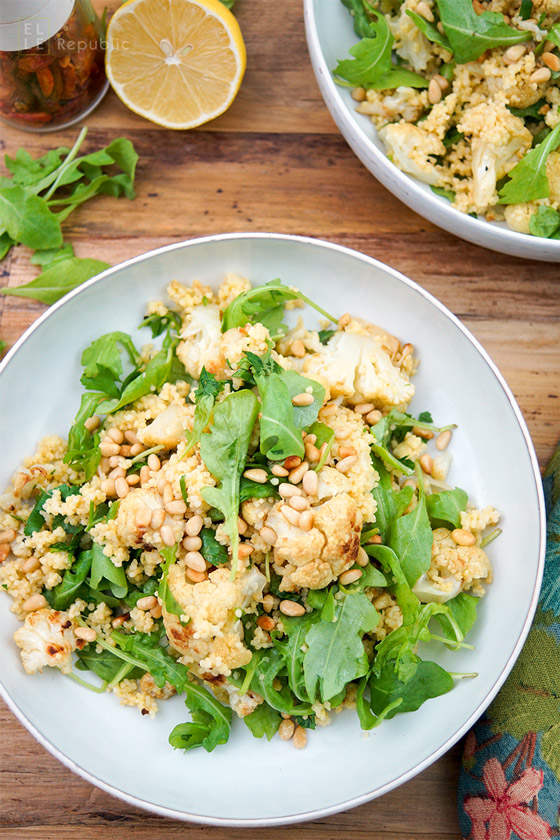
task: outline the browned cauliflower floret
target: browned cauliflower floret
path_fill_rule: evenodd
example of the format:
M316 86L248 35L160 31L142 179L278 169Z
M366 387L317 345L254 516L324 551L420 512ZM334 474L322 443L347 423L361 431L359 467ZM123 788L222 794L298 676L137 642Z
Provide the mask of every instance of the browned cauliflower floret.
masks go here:
M281 591L292 591L299 588L319 589L328 585L353 564L358 554L362 517L355 501L346 493L341 493L313 509L314 523L310 531L305 531L287 521L281 511L282 503L277 503L268 515L266 524L274 530L277 536L274 552L275 563L282 574Z
M15 632L13 637L16 643L21 649L21 656L25 670L29 675L41 670L45 666L58 667L64 674L72 671L71 655L78 645L74 632L74 623L65 612L45 608L30 613L26 616L24 625ZM82 648L85 642L81 642Z
M538 101L543 94L546 83L538 84L529 80L536 67L536 60L533 52L526 53L517 61L509 65L504 62L503 54L495 52L482 64L482 69L486 78L486 83L490 96L496 99L500 98L505 99L508 105L518 108L526 108Z
M225 568L218 569L210 574L208 580L196 584L188 583L184 566L179 562L170 568L168 582L170 590L184 612L186 623L181 623L180 617L163 610L165 628L171 643L181 654L181 661L185 664L196 663L201 671L216 675L229 676L233 669L246 665L252 659L251 651L243 644L243 629L240 619L241 613L254 611L257 603L261 598L266 579L258 569L253 568L238 575L234 582L230 580L230 570Z
M480 581L491 582L492 571L489 559L484 551L476 545L458 545L453 539L450 531L445 528L437 528L433 533L432 558L430 568L414 585L413 590L422 602L436 601L443 603L454 597L461 591L471 591L478 596L483 595L484 591Z
M163 546L160 529L155 530L148 524L143 524L147 519L148 511L164 510L164 502L156 488L135 488L129 492L125 498L121 499L115 523L120 542L126 546L135 547L146 545ZM183 523L167 513L163 523L171 527L177 542L182 538L184 528Z
M167 682L161 688L157 686L152 675L147 671L138 681L138 689L149 696L160 700L169 698L177 693L175 688Z
M441 178L441 168L436 163L434 159L445 155L446 151L443 141L434 134L424 130L419 126L403 122L389 124L379 130L379 136L387 148L387 154L396 166L403 171L416 177L423 182L433 185L437 185Z
M168 450L175 449L185 438L185 429L192 428L194 405L181 405L171 404L160 414L155 418L153 422L138 432L138 438L147 447L162 445Z

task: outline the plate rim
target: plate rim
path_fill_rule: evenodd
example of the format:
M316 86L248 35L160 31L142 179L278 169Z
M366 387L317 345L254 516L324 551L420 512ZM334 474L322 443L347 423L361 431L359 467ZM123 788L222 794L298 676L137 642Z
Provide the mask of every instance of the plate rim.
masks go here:
M128 804L173 819L206 825L234 827L260 827L285 825L323 818L364 804L381 796L413 778L437 760L461 738L487 707L501 688L516 661L528 635L537 605L544 568L546 544L546 517L544 495L539 465L532 440L524 418L512 392L503 376L485 349L457 316L432 294L404 274L375 258L343 245L314 237L261 231L212 234L172 243L131 258L109 268L77 287L51 306L30 325L12 347L0 364L0 376L30 335L55 313L81 292L124 268L128 268L155 256L194 245L237 240L273 240L325 248L361 261L394 277L433 305L452 322L479 353L502 389L519 425L531 464L537 500L539 528L537 572L527 614L515 646L493 686L469 717L435 752L375 790L322 808L279 817L249 818L212 817L181 811L154 803L123 791L99 778L66 755L42 734L40 730L27 718L10 696L0 677L0 695L13 714L39 743L67 767L87 781Z

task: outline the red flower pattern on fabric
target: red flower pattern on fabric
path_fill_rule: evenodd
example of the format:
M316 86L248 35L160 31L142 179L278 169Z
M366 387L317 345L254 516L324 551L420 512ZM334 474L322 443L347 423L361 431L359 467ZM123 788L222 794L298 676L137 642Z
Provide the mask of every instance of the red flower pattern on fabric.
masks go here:
M488 797L466 797L464 804L464 810L471 819L473 840L509 840L513 830L521 840L548 840L551 835L551 827L536 813L526 806L542 788L544 780L543 772L533 767L527 768L516 781L508 785L502 765L497 758L493 757L485 764L482 774Z

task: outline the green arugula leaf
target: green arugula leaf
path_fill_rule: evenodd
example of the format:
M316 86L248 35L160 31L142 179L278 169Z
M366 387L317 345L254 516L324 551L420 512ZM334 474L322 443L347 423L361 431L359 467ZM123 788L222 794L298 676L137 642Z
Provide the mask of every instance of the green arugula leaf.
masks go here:
M251 499L260 498L280 498L276 487L269 482L260 484L260 483L252 481L244 476L242 476L240 483L240 504Z
M298 699L304 702L310 701L306 688L303 665L306 637L310 628L320 620L320 613L315 608L312 612L300 617L283 617L282 622L286 636L279 639L273 637L275 646L282 656L287 673L288 683L291 691ZM310 590L309 596L317 595L317 591ZM320 590L326 598L328 590Z
M223 314L222 323L222 333L235 327L242 327L249 323L262 322L261 317L266 313L269 318L272 310L276 321L279 307L283 312L285 302L299 299L316 309L319 313L334 323L338 320L331 316L301 292L282 284L278 278L262 286L253 288L237 296L228 306Z
M166 682L173 686L181 694L189 684L187 667L176 660L160 645L160 636L156 633L149 634L143 633L124 634L114 630L111 637L117 646L112 648L98 638L98 643L107 648L125 661L150 673L159 688L163 688Z
M450 52L453 53L450 43L447 37L438 30L436 24L427 20L427 19L407 8L406 13L413 21L418 28L428 40L438 44Z
M185 703L191 714L191 721L176 726L172 731L169 737L169 743L176 749L182 749L186 751L201 746L208 752L213 751L216 746L226 743L229 737L232 715L232 709L222 705L203 687L190 681L185 684L184 690L186 695Z
M250 686L252 690L260 694L269 705L278 712L288 714L311 714L313 711L310 703L304 703L299 705L294 703L294 695L286 681L279 678L279 674L285 670L285 659L279 649L266 649L252 653L256 660ZM281 688L277 688L278 680L281 684ZM250 665L253 666L253 659Z
M323 329L318 332L319 339L322 344L327 344L328 341L336 334L336 330L332 329Z
M55 490L60 491L62 501L65 501L69 496L79 494L81 489L77 486L73 486L64 484L47 491L42 491L35 504L28 518L24 527L24 536L30 536L41 529L45 523L45 520L42 512L46 501L52 497Z
M103 588L109 588L113 595L117 598L122 598L127 594L128 588L127 579L123 568L115 566L110 557L106 556L103 551L103 547L93 542L92 548L88 551L91 553L91 563L90 584L94 589L98 589L102 581L106 584Z
M170 568L176 561L178 545L176 544L172 546L160 549L160 554L164 561L161 566L161 577L157 593L166 611L171 614L179 616L184 615L184 610L178 602L169 588L168 581L168 573Z
M541 122L543 119L543 115L540 111L546 103L546 98L542 98L526 108L516 108L512 106L507 106L510 111L513 115L523 119L530 119L534 121Z
M6 231L11 239L33 249L52 248L58 248L62 246L62 236L60 222L51 212L45 200L37 195L30 194L21 186L17 185L0 189L0 231Z
M412 591L403 570L399 559L394 551L386 545L375 545L368 545L365 549L368 555L375 558L381 565L387 576L388 588L395 596L403 614L404 625L409 625L414 622L420 609L420 601Z
M220 381L203 367L200 375L195 397L196 406L192 431L186 435L187 444L182 457L186 457L190 452L195 444L200 441L201 434L208 425L210 421L215 402L217 397L223 390L225 386L225 381Z
M0 340L0 358L4 353L5 351L7 346L6 342L1 339Z
M549 206L540 205L537 210L536 214L531 215L529 222L530 231L532 235L547 238L559 238L560 228L560 212Z
M506 24L502 14L486 11L478 16L474 10L471 0L436 0L442 25L457 63L462 64L477 60L487 49L501 46L506 47L532 38L531 33L513 28Z
M6 287L0 288L0 294L31 298L48 305L53 304L75 288L110 267L108 263L93 259L72 257L56 262L52 266L44 271L36 278L26 284L16 287Z
M76 669L84 671L90 670L97 675L104 683L111 683L120 682L125 676L132 679L140 678L144 672L142 669L136 668L128 663L123 663L122 659L103 648L99 653L96 649L97 646L95 642L88 645L78 652L77 656Z
M450 190L446 190L445 188L438 187L430 185L431 190L437 195L447 199L452 202L455 201L456 193Z
M459 488L452 490L448 490L426 496L426 507L432 528L447 527L451 526L452 529L461 528L461 520L460 513L466 510L466 506L468 499L467 493Z
M524 156L508 174L508 180L499 192L499 196L501 204L513 204L530 202L542 198L547 198L549 194L549 181L546 172L546 164L550 153L556 149L560 143L560 123L546 137L542 142L524 155Z
M85 581L90 572L93 557L91 551L83 551L79 556L70 569L65 570L61 582L55 586L52 590L44 590L43 593L51 607L56 610L65 610L77 599L84 590Z
M467 593L461 592L454 598L448 601L446 605L449 609L464 638L475 622L477 617L477 611L478 599ZM447 615L439 613L436 617L442 628L446 637L453 641L457 641L457 633Z
M433 535L427 512L425 495L421 476L419 474L419 497L418 504L411 512L396 519L391 528L388 545L393 549L399 560L408 583L412 587L421 575L429 569L431 562L431 552L433 540Z
M242 719L251 731L254 737L259 738L265 736L269 742L278 730L282 720L281 714L270 706L265 701L257 706L255 710L249 715Z
M69 243L65 243L59 248L47 248L34 251L36 252L30 257L30 262L35 265L41 265L44 270L61 261L75 256L73 246Z
M64 457L64 462L71 464L78 470L84 470L86 482L90 480L97 470L101 457L99 446L100 435L98 431L89 432L84 423L95 414L100 403L103 399L103 394L91 393L86 393L82 396L79 410L70 429L68 439L68 450Z
M169 309L164 316L153 313L145 318L140 325L139 329L146 327L150 329L154 339L171 328L177 332L181 329L181 318L178 312Z
M219 487L206 487L201 491L206 502L223 513L225 528L231 540L232 556L232 579L234 579L237 571L239 538L237 524L240 499L240 479L244 468L253 427L258 413L258 401L252 391L243 390L231 394L215 406L213 424L208 432L202 433L200 447L202 460L209 471L219 483Z
M533 0L521 0L521 5L519 14L522 19L525 20L529 19L532 15L533 9Z
M342 4L348 8L353 18L354 26L354 30L360 38L374 36L371 26L371 21L367 13L365 3L361 0L342 0Z
M413 675L410 679L404 682L399 679L393 667L389 664L384 667L379 676L374 676L370 681L371 710L376 716L385 713L384 718L389 719L400 713L415 711L427 700L449 692L453 687L453 680L449 673L434 662L421 660L417 657L417 666ZM397 700L401 701L398 705L388 709Z
M414 491L411 486L403 487L400 491L393 489L391 474L386 468L382 460L372 455L372 463L379 476L378 485L372 489L372 494L377 504L375 524L379 529L379 533L384 543L388 540L392 525L404 512L411 502Z
M200 550L206 562L214 566L225 565L229 560L229 555L226 547L217 541L214 530L210 528L203 528L199 535L202 541L202 546Z

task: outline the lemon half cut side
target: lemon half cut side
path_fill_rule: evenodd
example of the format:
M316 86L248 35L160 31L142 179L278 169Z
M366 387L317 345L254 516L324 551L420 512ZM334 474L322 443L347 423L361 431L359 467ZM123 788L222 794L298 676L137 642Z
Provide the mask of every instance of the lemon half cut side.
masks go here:
M196 127L222 114L232 103L240 87L246 67L246 51L240 28L233 14L218 0L128 0L113 16L107 32L106 68L108 78L117 96L134 112L166 128L185 129Z

